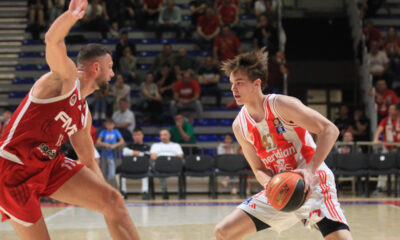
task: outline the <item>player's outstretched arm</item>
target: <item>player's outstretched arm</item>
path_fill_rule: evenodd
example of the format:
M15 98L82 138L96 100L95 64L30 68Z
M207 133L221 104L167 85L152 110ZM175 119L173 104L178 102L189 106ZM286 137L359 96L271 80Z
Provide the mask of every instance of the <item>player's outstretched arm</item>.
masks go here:
M256 177L256 178L260 184L264 187L268 184L273 174L268 172L268 171L256 153L254 146L253 146L246 140L245 139L241 131L239 123L238 118L236 118L232 125L233 131L238 142L242 148L243 153L246 159L250 165L252 170Z
M52 74L55 74L56 79L68 80L73 83L77 75L77 71L76 67L74 63L67 55L66 44L65 46L64 40L73 25L80 19L84 16L85 10L87 6L87 0L71 0L69 7L69 9L56 19L52 24L47 32L45 36L46 50L46 61L50 68Z

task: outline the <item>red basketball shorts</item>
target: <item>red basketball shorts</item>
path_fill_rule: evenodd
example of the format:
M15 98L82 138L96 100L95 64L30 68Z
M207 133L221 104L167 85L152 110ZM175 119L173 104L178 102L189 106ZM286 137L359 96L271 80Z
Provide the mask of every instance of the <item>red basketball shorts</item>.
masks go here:
M40 196L48 197L52 194L84 166L76 161L73 161L60 154L56 158L51 160L44 168L29 167L15 163L0 157L0 212L2 215L2 221L11 219L25 226L29 226L39 220L42 216L40 205Z

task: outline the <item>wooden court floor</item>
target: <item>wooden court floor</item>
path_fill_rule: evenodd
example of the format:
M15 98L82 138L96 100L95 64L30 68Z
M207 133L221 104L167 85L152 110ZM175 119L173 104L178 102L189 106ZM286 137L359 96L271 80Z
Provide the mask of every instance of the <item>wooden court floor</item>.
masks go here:
M180 201L176 200L162 201L140 201L138 196L128 198L127 205L130 213L138 229L140 235L143 240L197 240L214 239L213 230L215 224L228 214L240 203L242 199L234 199L230 198L211 201L203 196L189 196L188 200ZM370 240L400 240L400 199L390 198L375 198L371 199L351 198L344 198L341 202L355 239ZM58 204L43 204L42 208L44 216L52 238L58 240L105 240L111 239L107 231L102 215L92 211L78 207ZM299 223L292 228L281 233L274 232L267 230L248 236L245 240L277 239L281 240L298 239L314 240L315 239L323 239L318 231L306 229ZM8 222L0 223L0 240L6 240L19 239Z

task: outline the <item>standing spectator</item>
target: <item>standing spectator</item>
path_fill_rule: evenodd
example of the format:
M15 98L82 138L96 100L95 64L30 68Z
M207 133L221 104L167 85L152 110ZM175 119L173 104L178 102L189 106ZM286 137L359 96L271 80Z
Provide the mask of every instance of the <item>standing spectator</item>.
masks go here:
M385 80L381 79L376 82L375 99L376 104L377 102L378 116L378 121L380 121L385 117L387 116L388 112L388 108L390 104L397 104L399 100L397 95L393 90L389 89L388 90L387 84Z
M181 144L188 143L194 144L196 143L196 139L194 134L193 125L191 124L187 121L185 121L184 116L180 113L178 113L174 116L175 120L175 125L171 127L170 127L169 131L171 136L171 141L174 142Z
M215 15L214 11L211 7L207 7L205 14L205 15L199 17L197 23L197 35L195 40L197 43L200 49L204 51L210 49L215 38L220 32L220 23L219 19L217 15Z
M122 58L120 58L119 65L119 69L120 73L124 76L124 79L126 79L128 83L133 83L137 85L138 87L140 84L140 80L137 71L137 65L138 59L134 56L132 55L131 48L127 45L124 49Z
M153 124L154 123L159 121L159 116L163 113L162 98L155 83L153 83L153 75L150 71L146 76L145 82L142 83L140 88L143 100L142 106L141 110L145 113L149 113L150 115L150 120Z
M37 40L41 39L40 38L40 31L44 28L45 24L44 19L45 13L47 9L47 4L46 0L28 0L28 28L31 32L32 36L32 39Z
M147 26L149 21L153 21L155 22L158 20L159 14L162 8L162 6L163 0L143 0L143 8L144 14L143 18L144 22L143 23L144 25L142 26Z
M126 147L123 148L123 155L124 157L129 156L150 156L150 146L144 143L143 141L144 135L142 130L140 127L136 127L133 131L132 135L133 137L133 143L128 143ZM148 186L148 179L143 177L142 182L142 199L145 200L149 200L150 196L148 192L149 187ZM126 179L122 178L120 183L117 184L121 184L121 188L122 194L126 200L127 194ZM121 170L118 166L117 169L117 175ZM117 180L119 179L118 177Z
M160 71L157 72L156 77L155 76L157 86L162 97L169 97L169 98L173 96L173 92L172 90L176 81L177 81L175 72L174 71L169 63L164 63Z
M267 17L263 15L262 14L259 18L259 22L257 27L254 32L253 39L253 44L255 49L259 49L263 47L266 47L268 52L272 57L278 51L279 47L278 29L269 24Z
M88 5L85 12L85 16L83 18L81 22L81 28L84 30L91 31L96 30L94 31L99 31L101 34L103 39L107 39L107 34L110 28L108 22L107 22L105 17L107 16L106 11L103 7L99 0L92 0Z
M128 106L130 106L131 102L130 93L131 89L130 86L124 83L124 78L122 74L118 73L116 76L114 85L111 86L110 94L109 95L113 97L114 97L114 103L113 110L114 110L118 109L119 105L119 101L122 99L124 99L128 102Z
M289 75L289 70L287 66L285 53L281 51L278 51L273 57L269 58L268 65L268 83L267 88L262 92L269 93L275 93L282 94L284 89L284 79L288 77Z
M375 41L378 43L378 47L380 47L382 43L383 40L382 35L380 30L373 25L372 21L367 21L363 30L366 40L366 46L370 48L371 42Z
M218 14L220 21L221 25L228 25L231 29L235 29L239 22L239 11L238 6L233 3L232 4L232 0L224 0L224 3L219 6L218 9Z
M115 59L114 63L118 65L116 68L119 69L119 62L121 58L123 55L124 49L127 47L129 47L133 56L136 56L137 52L136 51L136 45L132 42L129 41L128 36L128 32L124 31L122 32L121 32L119 41L117 45L116 46L115 55Z
M5 108L3 112L0 121L0 138L2 137L9 122L12 116L12 110L8 108Z
M346 105L344 104L340 106L339 111L339 116L334 122L334 123L338 128L340 132L339 139L340 140L342 140L344 132L348 130L352 125L352 119L349 115L349 107Z
M65 2L65 0L48 0L47 2L49 17L49 22L51 23L59 16L64 12Z
M204 62L203 66L199 69L198 78L198 82L201 88L201 95L208 94L209 94L216 97L216 104L219 108L221 105L221 95L222 97L221 91L218 85L218 84L220 80L221 76L219 68L214 65L213 60L211 56L207 56L204 61Z
M192 26L196 26L197 24L197 20L200 16L204 15L207 8L207 1L205 0L191 0L189 4L189 9L191 13L191 20Z
M235 35L231 33L231 30L229 26L226 25L222 27L222 33L216 37L213 47L213 52L214 60L219 61L224 61L229 59L233 59L236 55L241 53L242 52L242 48L241 44L239 40Z
M115 123L115 127L120 131L123 137L126 142L132 142L132 138L131 133L135 127L136 123L134 114L128 107L128 102L125 98L121 98L119 102L119 110L115 111L113 114L112 119L113 119Z
M158 22L157 38L160 39L162 38L162 33L165 31L175 31L176 35L176 39L180 39L181 32L181 28L180 24L182 19L181 18L181 11L179 7L175 5L174 0L168 0L166 6L162 8L162 9L159 15Z
M369 121L365 116L363 108L358 108L354 110L353 119L353 123L351 127L351 130L353 134L355 142L356 141L369 141L370 139L370 134Z
M169 132L167 129L164 129L160 130L160 138L161 142L152 144L150 151L150 159L154 161L158 158L156 157L165 156L176 156L180 158L183 158L183 152L181 146L178 144L170 141L170 137L171 137ZM163 195L163 199L169 199L169 195L168 195L166 182L165 178L160 178L160 182L162 190Z
M200 87L197 81L193 78L191 70L187 70L184 74L182 79L177 82L174 86L173 93L174 91L174 99L171 101L170 106L171 115L174 116L176 115L178 109L187 108L196 110L196 116L199 121L203 118L203 112L202 105L199 99L200 93L201 92Z
M178 49L178 53L175 60L175 67L174 65L175 72L178 78L181 78L183 73L184 72L189 69L195 70L196 68L196 60L192 57L188 56L185 48L182 47Z
M152 69L154 72L158 72L164 64L169 64L171 67L175 65L175 55L172 50L172 48L170 44L165 44L164 43L162 52L157 55L155 59L153 64Z
M121 146L125 144L124 140L121 134L115 127L114 121L111 119L107 119L104 123L106 129L104 129L101 131L97 140L97 145L102 148L101 153L101 157L106 159L108 167L107 168L107 172L106 177L109 181L115 178L116 169L115 167L116 149Z
M371 42L370 53L367 54L370 71L370 72L373 76L375 81L376 80L382 77L387 76L386 73L389 67L389 60L387 56L385 51L383 51L379 50L379 45L377 41L373 41Z

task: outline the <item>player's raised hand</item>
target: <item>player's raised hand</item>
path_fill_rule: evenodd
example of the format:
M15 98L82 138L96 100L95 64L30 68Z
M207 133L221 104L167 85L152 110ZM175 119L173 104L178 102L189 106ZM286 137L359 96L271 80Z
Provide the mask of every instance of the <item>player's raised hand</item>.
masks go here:
M88 4L88 1L86 0L71 0L68 11L70 11L74 17L78 18L79 19L83 18L83 17L85 13L86 8Z

